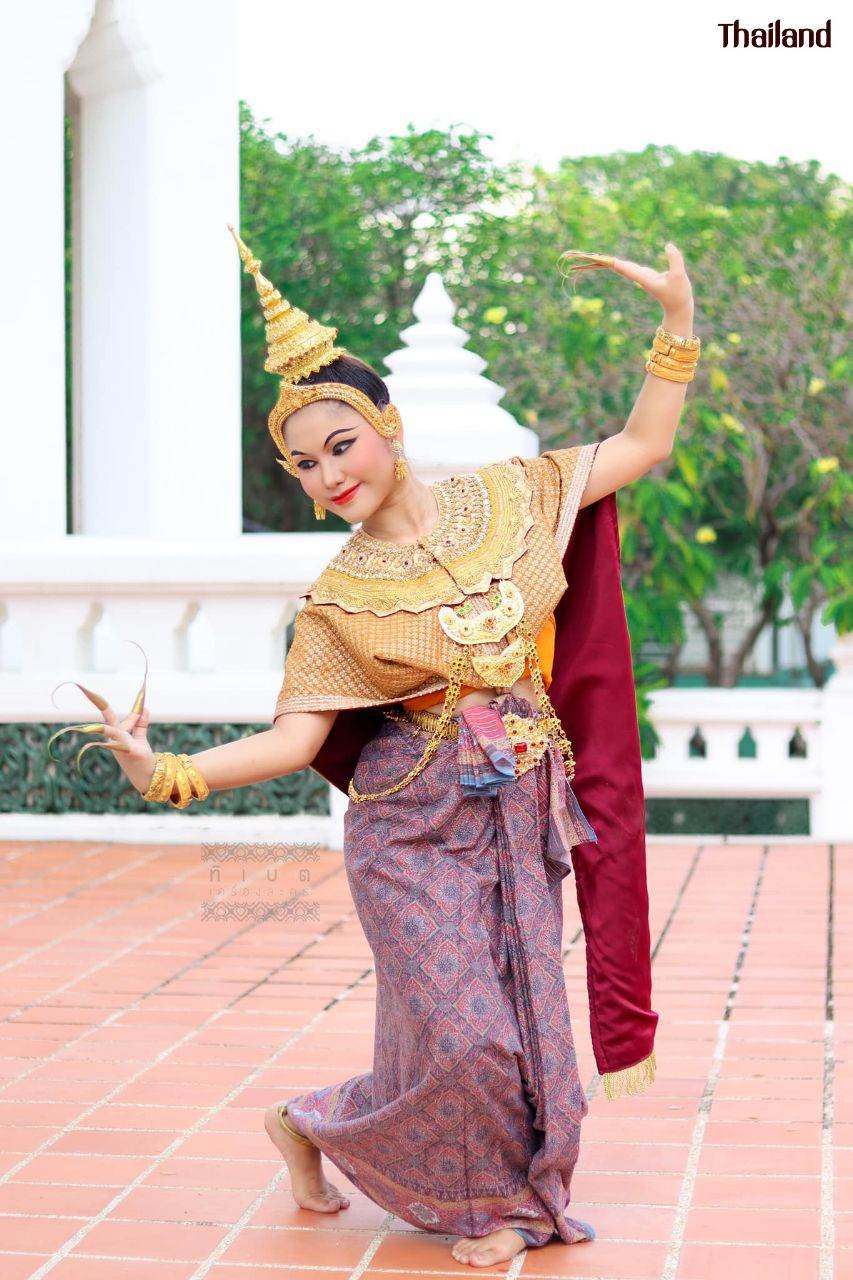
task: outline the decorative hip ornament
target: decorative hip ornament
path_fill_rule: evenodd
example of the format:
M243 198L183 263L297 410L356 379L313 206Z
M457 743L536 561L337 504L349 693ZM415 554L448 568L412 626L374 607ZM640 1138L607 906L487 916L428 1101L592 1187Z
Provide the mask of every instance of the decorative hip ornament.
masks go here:
M521 716L514 712L505 711L502 716L502 720L515 754L515 776L520 776L539 763L547 750L549 741L548 734L541 729L541 721L535 718Z

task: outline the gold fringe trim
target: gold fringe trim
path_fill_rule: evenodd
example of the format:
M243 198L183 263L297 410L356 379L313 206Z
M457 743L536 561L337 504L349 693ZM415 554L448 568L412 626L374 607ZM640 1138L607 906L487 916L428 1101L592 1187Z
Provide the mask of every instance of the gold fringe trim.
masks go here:
M651 1054L645 1059L631 1067L615 1072L605 1073L603 1077L605 1092L608 1099L612 1100L627 1095L637 1094L646 1090L655 1080L657 1064L654 1049Z

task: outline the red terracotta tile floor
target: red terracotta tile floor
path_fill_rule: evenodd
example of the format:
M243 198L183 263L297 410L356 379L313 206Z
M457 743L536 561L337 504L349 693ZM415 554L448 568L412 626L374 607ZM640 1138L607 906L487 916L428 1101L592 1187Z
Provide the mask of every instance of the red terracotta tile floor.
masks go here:
M186 846L11 842L0 845L0 1019L0 1277L76 1280L247 1280L340 1280L472 1274L448 1252L453 1238L418 1231L364 1198L329 1164L327 1173L352 1196L350 1208L331 1218L296 1209L288 1191L287 1172L262 1129L262 1110L271 1103L371 1068L374 988L370 954L352 906L340 853L303 845ZM571 876L566 881L565 973L589 1109L573 1186L572 1213L597 1227L596 1241L527 1251L485 1274L650 1280L853 1280L853 976L853 845L685 841L648 844L659 1068L656 1084L644 1095L608 1102L600 1089L588 1038L583 942Z

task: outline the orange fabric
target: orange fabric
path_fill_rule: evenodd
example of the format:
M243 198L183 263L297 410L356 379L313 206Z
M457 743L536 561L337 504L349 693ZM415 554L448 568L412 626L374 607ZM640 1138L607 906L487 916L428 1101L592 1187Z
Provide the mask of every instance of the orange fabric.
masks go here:
M546 691L551 684L552 676L556 629L555 616L553 611L546 620L536 638L536 645ZM402 705L407 708L420 711L444 700L445 691L442 689L411 698L402 700ZM469 693L475 691L473 687L463 685L460 690L460 698ZM526 661L521 679L530 676L529 665Z

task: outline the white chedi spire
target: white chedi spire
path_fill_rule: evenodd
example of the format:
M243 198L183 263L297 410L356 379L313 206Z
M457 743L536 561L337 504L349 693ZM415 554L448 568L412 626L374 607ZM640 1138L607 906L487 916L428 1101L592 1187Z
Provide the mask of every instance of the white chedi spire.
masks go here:
M481 374L487 362L473 351L464 349L469 334L453 322L455 307L438 272L429 273L413 307L417 322L401 332L405 346L384 358L392 372L385 380L404 425L404 448L406 456L424 479L472 470L487 463L514 455L537 456L540 442L534 431L519 425L509 412L498 405L506 389Z

